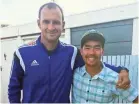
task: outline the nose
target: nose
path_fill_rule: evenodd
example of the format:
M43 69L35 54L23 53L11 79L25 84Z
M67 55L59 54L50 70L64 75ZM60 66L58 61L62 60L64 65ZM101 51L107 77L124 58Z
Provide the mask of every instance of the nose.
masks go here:
M91 48L89 51L90 56L91 55L95 54L95 52L94 48Z
M54 30L55 28L52 22L50 22L47 27L49 31L50 30Z

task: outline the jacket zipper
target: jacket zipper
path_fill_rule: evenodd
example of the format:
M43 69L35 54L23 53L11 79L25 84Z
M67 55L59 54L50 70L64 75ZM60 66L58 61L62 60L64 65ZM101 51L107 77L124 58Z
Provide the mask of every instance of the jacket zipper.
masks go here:
M52 102L52 98L51 85L51 63L50 59L51 61L51 56L48 56L49 62L49 69L48 67L49 73L49 102L51 103Z

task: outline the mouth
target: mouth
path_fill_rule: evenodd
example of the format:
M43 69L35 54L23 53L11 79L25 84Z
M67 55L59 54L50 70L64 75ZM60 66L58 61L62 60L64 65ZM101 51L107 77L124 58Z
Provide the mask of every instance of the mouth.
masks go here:
M55 31L45 31L49 34L55 34L59 31L53 30Z
M96 60L95 59L95 57L87 57L87 60L92 61Z
M54 33L47 33L51 36L56 36L56 32Z
M91 62L96 61L94 60L98 60L98 57L94 55L89 55L85 57L87 58L86 59Z

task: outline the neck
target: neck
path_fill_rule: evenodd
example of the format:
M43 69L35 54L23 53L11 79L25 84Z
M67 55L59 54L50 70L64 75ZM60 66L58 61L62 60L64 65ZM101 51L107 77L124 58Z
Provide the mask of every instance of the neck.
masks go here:
M102 70L102 66L101 62L98 64L93 66L85 65L86 69L86 70L91 76L95 76L97 74Z
M58 43L58 39L57 41L49 41L45 39L42 37L41 38L41 43L43 43L43 45L44 45L46 49L50 51L55 49Z

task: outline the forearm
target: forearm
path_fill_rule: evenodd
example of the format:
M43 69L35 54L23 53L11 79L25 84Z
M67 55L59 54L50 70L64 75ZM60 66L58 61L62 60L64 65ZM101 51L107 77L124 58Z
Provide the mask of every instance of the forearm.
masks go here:
M20 103L21 94L22 84L23 80L24 72L20 64L20 60L19 59L16 55L15 53L14 55L14 59L13 60L11 72L10 79L8 87L8 94L9 102L12 103Z
M16 79L11 78L10 81L8 88L8 94L9 102L12 103L20 103L21 94L21 90L19 85L16 83Z
M21 93L21 88L22 90L21 83L22 83L21 78L18 77L18 74L15 74L15 72L13 69L11 76L8 87L8 94L9 102L12 103L20 103Z
M112 70L118 73L119 73L124 70L125 71L127 71L128 73L128 69L126 67L118 66L119 67L115 66L114 66L106 63L104 64Z

